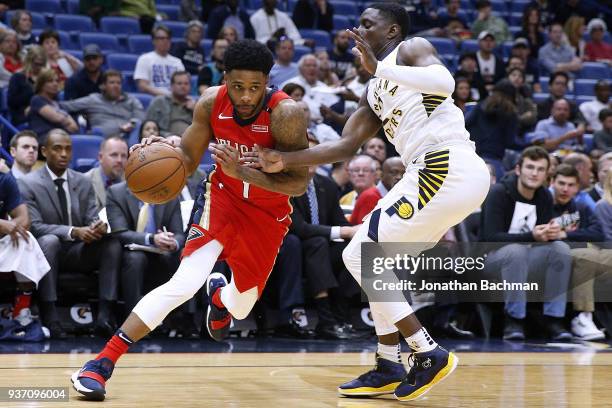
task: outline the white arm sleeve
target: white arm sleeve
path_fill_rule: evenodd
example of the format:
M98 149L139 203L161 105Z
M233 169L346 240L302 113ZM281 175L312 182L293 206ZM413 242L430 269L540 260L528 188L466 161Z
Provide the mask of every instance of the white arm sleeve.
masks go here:
M452 94L454 90L455 82L453 77L446 67L439 64L435 64L424 67L420 67L393 65L383 64L379 62L374 76L385 79L418 91L424 93L447 96Z

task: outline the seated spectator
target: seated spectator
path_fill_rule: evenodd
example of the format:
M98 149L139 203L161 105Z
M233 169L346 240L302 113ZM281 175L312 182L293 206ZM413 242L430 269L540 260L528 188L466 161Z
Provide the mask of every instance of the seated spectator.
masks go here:
M96 203L99 211L106 206L107 190L113 185L122 182L124 178L124 171L127 163L128 151L128 145L123 137L116 135L112 135L105 138L100 147L98 155L98 166L91 169L85 175L90 179L95 193Z
M612 167L612 152L607 152L600 156L597 162L597 181L590 190L587 191L591 198L596 204L603 197L604 191L604 183L607 175L609 171Z
M333 88L339 86L340 81L335 73L332 69L329 59L329 56L325 50L320 50L315 53L315 55L319 61L319 80L328 86Z
M612 107L612 105L609 100L610 96L610 84L606 79L601 79L594 85L595 96L594 100L582 103L579 107L581 113L586 121L587 127L587 132L591 133L602 129L602 123L599 119L599 114L603 109Z
M333 23L334 9L333 4L326 0L298 0L294 7L292 18L295 24L298 29L316 29L331 32L334 28Z
M337 162L332 165L332 170L330 178L335 182L338 192L338 199L353 190L350 181L350 176L348 172L348 162L346 161L344 162Z
M294 48L293 41L287 37L283 37L276 42L275 49L275 55L276 57L275 62L269 74L269 84L278 88L285 82L291 78L295 77L298 73L298 64L293 62L294 52Z
M503 60L493 53L496 43L495 37L489 31L482 31L478 37L479 51L476 53L478 72L484 82L486 89L490 92L496 83L505 77L505 69Z
M79 0L79 13L91 17L94 22L98 25L101 18L107 16L114 16L119 15L119 8L121 1L117 0Z
M444 30L444 36L452 39L456 41L459 41L471 38L471 34L468 28L468 24L464 17L459 14L460 6L460 0L445 0L445 10L439 14L437 21L437 25Z
M223 5L213 8L207 21L207 31L206 36L211 39L222 38L227 38L221 34L222 30L227 27L233 27L236 35L233 41L227 41L230 43L239 39L249 38L251 39L255 38L255 32L249 18L249 12L239 5L239 0L225 0Z
M489 253L485 263L486 270L508 282L527 282L530 275L543 273L545 281L546 293L555 293L554 300L543 303L543 311L546 321L545 328L553 341L571 341L571 334L564 328L562 319L565 314L567 292L571 273L571 259L569 245L558 240L561 231L557 224L551 223L553 202L550 194L544 186L549 165L548 153L540 147L532 146L524 150L513 174L499 183L492 186L482 208L480 233L482 242L507 242L510 243ZM508 340L523 340L525 336L523 327L526 314L527 295L524 291L517 290L505 293L505 318L503 339ZM545 245L528 245L535 242L549 243Z
M139 135L139 141L145 138L152 136L160 136L160 130L157 121L151 119L147 120L145 119L142 123L140 128Z
M376 184L376 168L375 159L367 155L361 154L351 159L348 165L348 172L353 190L341 197L339 202L341 206L352 212L359 194Z
M66 336L60 324L56 308L58 275L69 271L90 272L98 271L99 298L98 313L95 325L97 333L106 336L112 335L116 328L114 317L112 312L117 296L121 244L110 236L105 236L108 226L98 219L94 190L88 178L81 174L68 168L72 153L72 144L70 136L62 129L54 129L49 134L41 151L47 160L46 165L19 180L19 187L30 214L32 234L36 237L51 269L39 283L39 305L43 324L49 328L52 338L61 338Z
M4 60L1 65L4 70L11 74L13 74L21 70L23 66L21 51L22 46L15 31L11 30L7 30L3 31L0 31L0 58Z
M59 93L59 81L57 73L51 69L43 69L38 76L35 85L35 95L32 97L29 109L28 118L30 128L38 135L39 144L42 146L48 132L51 130L59 127L70 133L74 133L79 130L79 126L75 121L67 112L62 109L57 101L57 96Z
M286 93L292 99L297 102L302 101L302 100L304 96L305 92L304 88L300 85L292 83L286 83L282 89L282 91Z
M341 81L354 75L354 65L355 57L350 50L350 38L345 30L338 30L334 36L333 45L328 51L329 61L332 69Z
M18 321L23 326L27 326L32 320L30 309L30 304L33 292L39 282L48 272L50 267L33 235L29 232L30 226L30 219L27 208L23 201L16 181L10 173L0 173L0 273L14 273L17 283L17 288L13 305L12 318Z
M235 27L230 25L226 26L224 26L219 33L219 34L218 38L223 39L225 39L228 43L228 45L238 40L238 33Z
M590 40L585 47L585 61L600 62L612 64L612 45L604 41L604 35L607 31L607 24L602 20L598 18L591 20L587 26L587 30L590 35Z
M466 104L474 102L470 90L470 84L468 80L464 77L455 77L455 89L452 95L453 100L455 105L461 109L465 113L466 107L465 109Z
M170 92L170 78L173 72L186 70L181 60L169 54L171 43L171 31L166 27L162 25L157 25L151 32L154 50L140 56L137 61L134 73L134 79L140 92L147 93L154 96L163 95L168 95Z
M514 42L511 51L511 55L508 60L507 69L516 67L522 69L525 73L525 81L530 87L533 92L541 92L541 86L539 81L540 77L540 71L537 59L532 56L528 41L524 38L519 37Z
M96 128L106 136L119 134L127 138L129 133L133 131L137 123L144 119L145 114L141 101L135 97L122 92L122 76L120 72L115 70L108 70L101 75L101 92L73 100L58 103L62 109L70 113L84 114L91 129Z
M11 19L10 24L12 28L16 31L18 39L23 47L27 50L29 46L33 45L37 43L36 38L32 33L32 17L29 11L25 10L16 10Z
M224 78L224 63L223 65L225 51L229 45L228 41L222 38L214 40L211 55L211 61L202 67L198 74L198 90L201 96L208 87L222 85Z
M514 37L516 38L515 43L520 37L526 40L532 56L537 56L540 48L546 43L544 30L540 16L540 12L538 8L530 5L524 9L522 20L522 30Z
M581 139L586 130L583 125L576 127L573 123L569 121L570 115L570 105L568 101L562 98L555 101L552 108L551 115L549 118L538 121L536 128L531 141L536 144L540 144L549 151L553 151L559 148L573 150L581 143L577 139Z
M305 41L301 36L294 22L288 14L277 9L276 10L277 0L263 0L263 6L250 16L250 21L255 33L255 39L259 42L265 44L270 40L275 41L284 36L291 38L298 45L306 44L315 45L312 40Z
M332 311L332 302L341 305L347 305L347 298L358 293L354 280L350 279L342 261L342 251L358 229L350 226L337 202L336 188L330 179L316 174L316 166L309 166L310 181L306 193L291 199L294 210L291 215L292 221L289 231L301 239L303 251L303 272L317 309L319 322L315 330L319 337L333 339L346 339L352 337L352 330L346 326L346 307L341 307L340 316ZM347 242L333 242L339 238L347 240ZM311 146L317 144L311 141Z
M179 20L187 22L194 20L199 20L200 16L198 14L198 7L195 0L180 0L179 16Z
M185 40L174 44L172 48L171 54L181 60L186 70L193 75L197 75L199 71L203 66L205 62L205 58L204 51L201 45L201 41L204 34L204 26L197 20L191 20L188 24L185 34Z
M308 125L308 133L319 143L324 143L339 140L341 136L331 127L321 122L313 121L311 113L308 105L305 101L301 101L296 104L304 110L304 115ZM331 170L331 166L329 166L329 170Z
M382 171L382 177L376 186L371 187L363 192L357 199L355 206L350 219L350 223L354 225L360 225L365 217L375 208L379 200L385 196L401 179L405 172L405 167L400 157L390 157L383 162Z
M485 31L491 33L495 40L501 43L511 40L512 36L510 32L507 24L503 18L497 17L492 14L492 7L489 0L480 0L476 2L476 10L478 11L478 15L471 28L473 38L481 39L480 34Z
M569 18L566 22L564 26L564 32L570 46L574 51L575 55L582 59L584 55L585 43L582 37L583 33L585 30L585 22L584 17L574 15Z
M557 170L553 181L552 188L554 202L553 213L553 221L561 227L559 238L570 245L573 259L573 268L571 282L574 315L571 326L574 336L586 341L606 339L604 333L595 326L592 315L594 311L594 283L595 279L609 272L612 265L612 249L601 249L595 245L604 241L604 236L601 223L592 209L573 200L579 188L579 176L576 169L568 165L562 164Z
M344 99L345 105L345 113L344 117L346 118L342 124L342 128L350 115L357 110L359 101L366 90L370 79L373 76L362 65L360 58L355 58L353 67L356 74L356 76L344 79L342 91L338 94Z
M30 130L24 130L17 133L11 138L10 145L10 153L14 160L11 169L11 173L15 179L19 179L31 172L33 166L36 162L38 154L39 146L36 134Z
M612 241L612 171L608 171L601 183L603 187L603 194L598 202L597 201L595 212L603 227L604 237L606 241Z
M38 76L42 69L46 66L47 62L46 54L43 48L37 45L33 45L28 50L25 57L23 70L12 75L8 87L7 100L11 118L11 122L15 125L19 125L27 121L26 112L34 95L34 87Z
M385 141L379 136L374 136L364 143L362 149L362 153L370 156L374 158L380 162L380 163L384 163L387 158L387 154L386 145Z
M457 77L463 77L467 79L470 84L470 90L471 96L474 101L484 100L488 94L483 80L478 71L478 65L476 54L469 52L470 53L465 53L460 56L458 61L459 65L458 69L455 75Z
M509 80L502 80L496 84L491 94L482 102L478 104L466 119L466 128L470 134L470 138L475 142L477 154L495 167L497 179L501 179L505 171L502 162L506 149L517 148L515 140L518 133L518 119L516 103L516 90Z
M583 122L584 120L575 102L566 99L566 95L568 89L569 77L565 72L554 72L549 79L549 90L550 96L537 104L538 120L541 120L547 118L551 115L552 107L555 101L563 98L570 104L570 114L569 121L576 123Z
M593 164L589 156L583 153L574 152L569 154L563 159L562 164L570 165L578 171L579 181L579 190L575 196L575 200L578 204L587 206L594 211L596 202L589 193L589 191L592 187L593 171Z
M72 76L72 75L84 65L77 58L66 52L60 49L60 38L58 33L50 28L41 33L38 39L38 43L43 47L46 53L48 66L56 72L58 76L59 90L63 90L66 79Z
M563 29L560 23L553 23L549 28L549 42L540 48L538 58L540 65L545 69L545 73L550 74L559 71L564 72L573 77L574 73L582 68L582 62L580 58L576 56L575 52L570 45L564 42L563 37Z
M594 133L594 140L595 148L600 149L605 152L609 152L612 151L612 108L601 109L598 116L599 120L602 125L602 129L599 130Z
M121 0L119 6L119 15L127 17L131 17L139 19L141 33L146 34L150 33L152 30L156 21L157 15L156 4L154 0Z
M171 81L171 94L155 97L147 109L146 120L157 119L161 136L182 135L187 127L191 125L193 116L193 112L196 102L190 95L191 91L191 83L189 73L184 71L177 71L172 74Z
M102 66L104 62L104 57L98 45L94 44L89 44L83 49L84 67L75 74L66 80L64 91L64 100L70 100L85 97L91 94L100 92L100 86L102 83Z
M517 107L517 111L519 122L519 135L522 135L526 132L532 130L537 121L537 107L530 97L531 93L527 86L525 84L525 75L524 71L518 68L512 68L508 70L508 79L516 89L515 98L515 103Z

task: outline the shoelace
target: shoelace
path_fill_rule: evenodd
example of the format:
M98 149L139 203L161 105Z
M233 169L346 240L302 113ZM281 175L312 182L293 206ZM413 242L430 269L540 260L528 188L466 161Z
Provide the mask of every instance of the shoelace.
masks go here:
M417 370L421 370L423 369L420 358L415 356L415 353L411 353L408 358L408 362L409 370L407 376L407 381L408 381L410 385L415 385L416 381L416 372Z

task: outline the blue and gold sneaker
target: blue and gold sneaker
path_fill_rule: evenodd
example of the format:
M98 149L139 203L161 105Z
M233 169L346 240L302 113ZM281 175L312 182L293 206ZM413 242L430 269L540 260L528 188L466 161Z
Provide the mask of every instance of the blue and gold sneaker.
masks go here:
M404 365L401 363L396 363L385 359L376 354L376 363L374 369L371 370L350 381L339 386L337 391L344 396L374 396L393 393L396 388L407 375Z
M217 272L215 272L210 274L207 280L206 287L209 300L209 304L206 315L206 326L210 337L217 341L223 341L228 336L232 318L230 313L225 307L221 308L214 304L213 299L214 292L227 285L227 281L224 275Z
M454 353L450 353L439 345L435 349L426 352L412 353L409 358L409 366L412 361L409 373L397 388L394 393L396 398L401 401L411 401L419 398L429 391L432 387L446 378L453 372L457 365L458 359Z
M104 401L106 392L105 387L106 381L111 377L114 367L113 362L107 358L100 358L102 359L88 361L80 370L74 373L71 378L74 389L84 396L84 399L95 401Z

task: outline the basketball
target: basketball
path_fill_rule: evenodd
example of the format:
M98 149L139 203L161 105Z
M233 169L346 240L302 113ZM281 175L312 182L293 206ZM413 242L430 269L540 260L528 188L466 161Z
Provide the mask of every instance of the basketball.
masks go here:
M186 183L187 171L180 153L166 143L158 142L141 147L137 147L129 156L125 171L125 177L128 187L134 196L146 203L155 204L161 204L169 201L177 197Z

